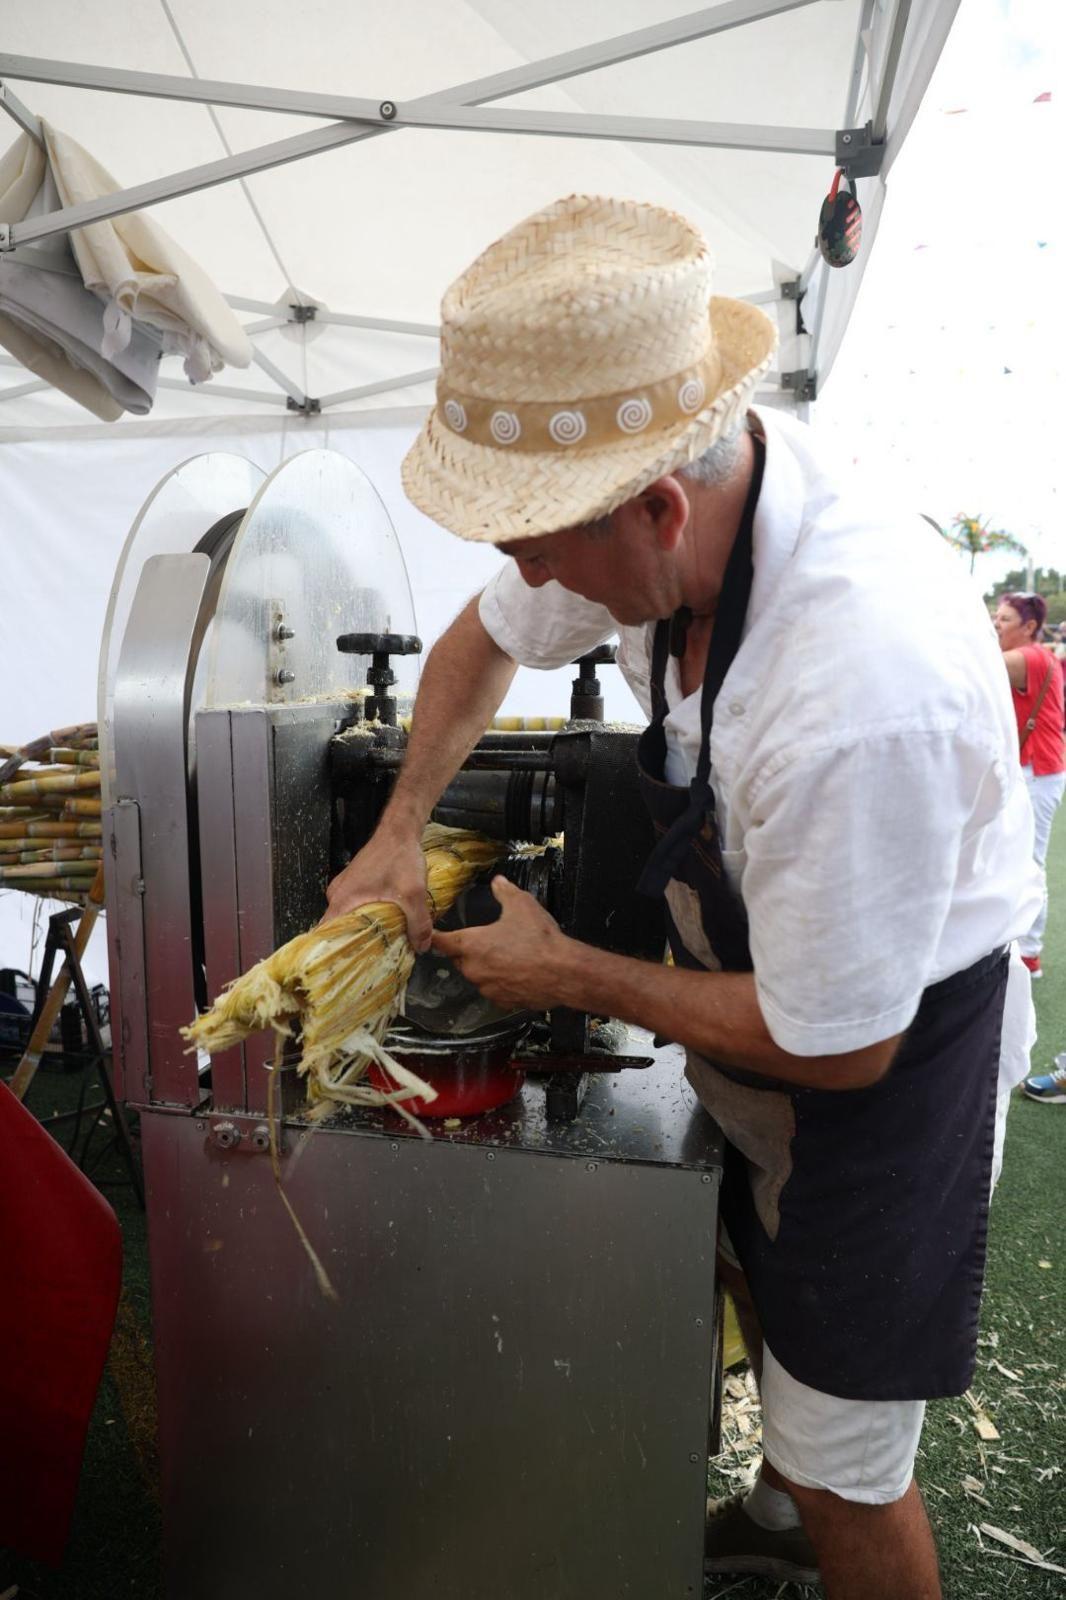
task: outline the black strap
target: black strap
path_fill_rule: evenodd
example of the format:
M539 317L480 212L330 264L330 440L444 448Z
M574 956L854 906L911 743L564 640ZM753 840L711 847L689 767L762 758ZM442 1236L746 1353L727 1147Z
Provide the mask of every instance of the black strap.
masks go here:
M641 875L637 889L646 895L661 895L676 872L690 844L703 825L707 813L715 808L710 782L710 738L715 700L739 647L747 614L753 580L752 554L754 517L763 475L765 448L762 438L752 434L755 457L752 477L734 544L726 568L708 655L701 695L701 743L696 775L690 786L688 804L658 842ZM654 731L664 746L662 724L668 711L664 685L671 630L670 618L657 623L652 650L651 691Z
M754 451L753 471L740 521L723 579L705 671L701 695L701 717L702 739L695 782L706 785L710 764L709 745L714 703L739 647L747 614L753 578L752 558L754 518L762 481L765 462L765 444L757 434L751 434ZM653 720L664 720L668 710L665 693L665 674L674 620L669 618L657 622L653 643L650 682Z

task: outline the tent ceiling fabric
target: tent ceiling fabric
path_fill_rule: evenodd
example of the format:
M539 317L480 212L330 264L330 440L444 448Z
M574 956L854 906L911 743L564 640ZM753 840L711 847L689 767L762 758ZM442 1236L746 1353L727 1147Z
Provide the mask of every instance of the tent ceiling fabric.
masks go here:
M399 129L247 178L248 194L235 181L161 203L151 212L226 293L273 305L289 283L334 312L434 325L442 291L479 250L529 212L567 192L613 193L673 206L703 227L717 259L716 292L759 295L808 267L820 203L833 174L831 157L495 133ZM79 9L66 0L25 0L5 16L3 50L18 55L189 77L188 58L202 78L404 102L688 13L684 0L617 0L607 13L595 0L394 0L374 7L313 0L296 9L281 0L103 0ZM955 0L797 0L793 10L501 100L500 108L674 118L836 130L846 125L860 24L870 40L876 66L883 59L898 4L904 5L907 27L888 123L889 160L905 134L955 13ZM26 81L14 86L25 105L80 141L127 187L225 156L241 151L323 125L317 118L221 107L213 115L204 105ZM277 329L255 335L256 346L302 395L328 397L434 367L435 339L330 325L306 340ZM263 367L224 373L196 391L162 387L152 418L277 414L286 396ZM42 390L0 403L0 428L69 425L82 415L64 396ZM818 355L823 376L842 336L862 271L858 267L830 275ZM795 306L780 306L783 370L806 365L810 340L795 337ZM422 384L344 402L346 410L428 401L432 385ZM881 178L860 180L869 245L883 194ZM0 365L0 389L25 385L22 368ZM818 271L808 298L807 317L822 300ZM180 380L180 362L167 360L163 380ZM241 310L246 325L264 320L266 313ZM856 121L864 123L873 111L860 101Z

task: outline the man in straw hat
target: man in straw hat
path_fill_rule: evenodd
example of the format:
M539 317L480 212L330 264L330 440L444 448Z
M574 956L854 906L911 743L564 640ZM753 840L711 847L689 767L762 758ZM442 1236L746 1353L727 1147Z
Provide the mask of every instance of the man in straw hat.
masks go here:
M711 296L711 260L703 237L681 217L648 205L571 197L528 219L488 249L444 296L438 403L403 467L408 497L449 531L497 545L510 559L439 641L425 664L405 766L375 838L329 888L331 914L374 897L399 901L418 949L431 942L418 840L433 804L495 713L519 663L554 669L620 632L619 665L650 720L639 746L640 784L660 838L639 887L666 898L673 967L624 958L569 940L532 898L499 879L500 923L432 939L488 997L508 1005L571 1006L641 1024L686 1046L688 1077L726 1135L724 1274L737 1293L764 1402L764 1463L756 1487L707 1523L708 1568L823 1581L832 1600L930 1600L940 1594L935 1548L912 1471L927 1398L963 1393L973 1372L997 1112L1026 1069L1027 975L1006 953L1038 909L1028 814L999 652L979 596L918 518L896 518L824 466L817 438L795 422L749 405L774 356L774 325L749 304ZM936 628L914 596L936 594Z

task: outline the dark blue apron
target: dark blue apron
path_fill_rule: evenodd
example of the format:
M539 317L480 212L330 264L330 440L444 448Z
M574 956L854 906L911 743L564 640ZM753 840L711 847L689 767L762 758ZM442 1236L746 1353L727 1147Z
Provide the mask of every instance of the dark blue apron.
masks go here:
M960 1394L973 1378L984 1266L1007 953L997 952L927 989L886 1077L866 1088L846 1092L806 1089L690 1056L689 1076L727 1138L721 1211L771 1350L790 1375L821 1392L852 1399L913 1400ZM756 467L720 596L701 695L702 739L696 776L688 789L665 782L665 675L672 625L665 620L656 627L651 674L652 720L638 744L640 783L659 840L641 878L641 892L666 896L668 930L674 961L693 970L753 971L744 905L725 875L710 783L710 737L715 699L740 643L752 585L752 533L765 449L756 437Z

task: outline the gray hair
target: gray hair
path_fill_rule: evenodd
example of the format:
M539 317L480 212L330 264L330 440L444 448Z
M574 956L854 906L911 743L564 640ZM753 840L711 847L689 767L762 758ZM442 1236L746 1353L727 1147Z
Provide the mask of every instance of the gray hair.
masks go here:
M729 433L724 434L699 456L679 470L679 475L692 481L703 487L718 487L727 482L736 466L739 448L740 429L736 428Z
M736 466L741 432L740 426L721 436L701 454L683 467L676 469L677 475L703 487L719 487L728 481ZM612 512L579 526L578 531L593 539L602 539L610 536Z

